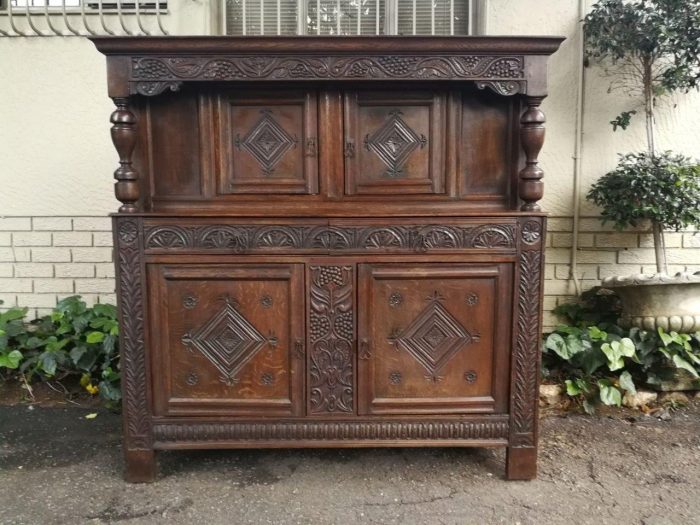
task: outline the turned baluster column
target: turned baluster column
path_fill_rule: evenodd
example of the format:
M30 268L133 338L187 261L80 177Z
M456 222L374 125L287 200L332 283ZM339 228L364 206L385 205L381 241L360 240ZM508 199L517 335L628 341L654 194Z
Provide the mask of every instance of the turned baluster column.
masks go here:
M541 208L537 203L543 196L543 184L541 180L545 174L538 164L538 155L543 145L545 133L545 115L539 107L544 97L526 97L527 109L522 116L520 121L521 125L520 133L522 146L526 157L526 166L519 172L519 196L523 203L520 209L524 211L537 211Z
M113 125L111 129L111 137L119 156L119 168L114 172L115 184L115 197L123 204L118 211L126 213L132 213L138 211L137 206L139 195L138 172L133 168L132 156L136 143L136 117L128 108L128 97L114 97L114 102L117 108L111 115L110 120Z

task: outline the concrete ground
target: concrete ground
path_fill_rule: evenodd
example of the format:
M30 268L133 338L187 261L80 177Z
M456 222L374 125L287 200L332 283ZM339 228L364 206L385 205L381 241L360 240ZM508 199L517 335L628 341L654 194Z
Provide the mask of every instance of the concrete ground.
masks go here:
M121 479L120 424L118 416L101 411L96 419L84 419L88 411L75 408L29 408L25 405L0 407L0 523L13 525L107 523L140 524L327 524L340 523L463 524L700 524L700 405L674 412L669 422L641 415L548 417L542 420L539 480L528 482L507 482L502 479L504 455L503 450L477 449L413 449L230 451L169 452L160 454L161 477L155 484L130 486Z

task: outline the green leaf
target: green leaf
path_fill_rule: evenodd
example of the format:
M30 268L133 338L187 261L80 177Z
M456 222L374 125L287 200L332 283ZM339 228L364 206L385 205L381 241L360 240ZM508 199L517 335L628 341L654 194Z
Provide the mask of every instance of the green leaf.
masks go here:
M619 378L619 384L622 389L630 392L634 395L636 392L636 387L633 380L631 374L627 371L623 371Z
M636 349L634 344L631 339L625 337L620 340L620 350L622 355L626 357L634 357Z
M574 334L567 335L566 338L557 333L551 333L548 337L545 343L546 348L555 352L560 357L565 360L570 360L575 355L583 351L588 347L590 347L590 343L581 339L578 335Z
M79 346L72 348L70 352L70 357L74 365L77 365L82 357L85 353L87 349L83 346Z
M606 357L600 349L601 348L592 348L577 355L575 359L576 365L580 367L587 375L591 375L607 363Z
M87 343L92 344L99 343L103 341L106 335L102 332L93 331L88 334L86 338Z
M592 341L603 341L607 339L607 334L605 331L601 330L596 326L589 326L588 329L588 334Z
M19 365L23 357L22 353L17 350L14 350L6 354L0 354L0 367L4 367L10 369L16 369Z
M47 375L51 376L55 375L57 364L56 359L54 353L48 351L43 353L40 357L40 364L41 368Z
M584 411L589 415L594 415L595 413L595 405L592 401L588 399L584 399L583 404Z
M94 419L99 415L96 413L91 413L83 417L86 419L90 419L88 420Z
M673 341L673 337L669 334L668 334L660 327L658 327L658 333L660 338L665 346L668 347Z
M680 356L676 354L675 356L674 354L672 360L676 367L684 369L691 373L696 378L700 377L697 371L690 363Z
M600 394L600 400L605 404L609 406L621 406L622 400L622 395L620 391L606 380L599 380L598 383Z
M584 392L579 386L578 382L573 380L565 380L566 390L568 396L574 397Z

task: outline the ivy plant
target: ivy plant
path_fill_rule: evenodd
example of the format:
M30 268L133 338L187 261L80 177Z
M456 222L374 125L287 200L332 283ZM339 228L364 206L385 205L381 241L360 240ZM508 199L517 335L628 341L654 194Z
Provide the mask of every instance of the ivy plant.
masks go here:
M617 303L610 295L599 290L586 293L580 303L560 305L554 311L570 323L559 326L545 338L543 356L543 372L547 377L560 380L565 384L567 395L581 400L584 410L592 414L597 404L621 406L625 392L635 393L638 385L652 385L661 383L667 369L684 369L700 382L700 332L693 334L666 333L662 328L655 332L642 330L638 328L624 329L611 320L616 315Z
M0 315L0 370L5 369L21 374L27 382L34 380L62 380L69 377L77 377L85 390L94 395L99 394L109 405L114 406L121 399L118 344L118 325L115 306L107 304L99 304L89 307L78 295L61 300L51 314L29 322L25 319L27 308L12 308Z

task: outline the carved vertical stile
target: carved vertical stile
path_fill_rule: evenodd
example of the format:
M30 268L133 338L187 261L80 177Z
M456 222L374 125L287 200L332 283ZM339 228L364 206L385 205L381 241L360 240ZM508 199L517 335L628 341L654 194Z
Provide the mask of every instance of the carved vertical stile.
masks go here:
M541 217L529 217L519 220L519 254L517 271L516 312L514 331L514 345L512 357L511 409L510 446L517 448L528 448L536 451L537 440L538 396L541 331L541 310L543 254L545 220Z
M543 145L545 134L545 115L539 107L544 97L526 97L527 108L521 118L521 128L520 132L522 145L526 158L526 166L519 172L519 196L523 203L521 207L521 211L538 211L541 207L536 203L543 197L543 184L541 180L545 174L538 164L538 155Z
M132 156L136 143L136 117L128 108L128 98L115 96L114 101L117 108L111 115L110 120L113 125L111 129L112 140L119 156L119 166L114 173L115 183L115 196L122 204L119 211L129 213L137 211L137 203L140 197L139 193L138 172L133 168Z
M353 266L310 266L309 334L310 349L308 359L308 399L310 414L345 414L354 412L354 305Z
M115 241L117 265L117 283L120 329L120 345L123 395L123 409L125 421L125 449L130 450L151 449L151 429L147 397L147 379L144 337L144 317L143 272L141 256L141 241L140 220L126 217L117 217L114 221Z

